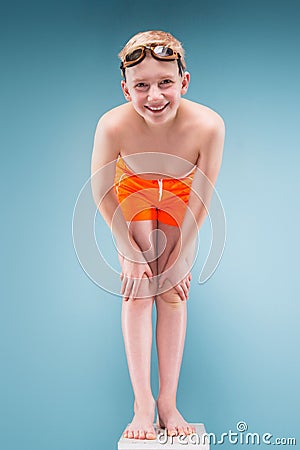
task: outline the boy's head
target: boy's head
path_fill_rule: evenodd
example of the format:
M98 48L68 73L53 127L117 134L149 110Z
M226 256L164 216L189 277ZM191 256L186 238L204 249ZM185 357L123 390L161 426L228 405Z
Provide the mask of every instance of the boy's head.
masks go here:
M122 64L124 78L121 82L121 86L126 100L130 102L138 114L145 119L148 124L161 124L169 122L175 118L181 101L181 96L187 92L190 79L190 74L185 70L184 51L181 43L170 34L162 31L148 31L139 33L131 38L119 54Z
M121 68L124 79L126 80L125 69L139 63L147 54L151 54L154 58L167 61L173 60L177 61L180 76L183 76L183 74L186 69L186 64L184 58L185 53L181 43L171 34L167 32L156 30L149 31L141 32L132 37L123 48L118 55L121 61Z

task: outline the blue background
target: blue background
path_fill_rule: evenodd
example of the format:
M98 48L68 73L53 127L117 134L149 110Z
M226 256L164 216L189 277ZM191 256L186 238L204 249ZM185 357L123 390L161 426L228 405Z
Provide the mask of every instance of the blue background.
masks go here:
M133 2L67 1L60 3L56 1L29 2L14 1L1 7L1 156L2 208L1 357L0 447L4 450L76 450L113 449L122 431L131 418L133 399L123 346L120 317L121 299L102 290L87 277L77 260L73 246L71 226L73 210L79 192L89 175L94 132L99 117L107 110L123 102L117 53L134 33L147 29L161 29L172 32L183 42L192 79L187 97L210 107L224 118L227 130L222 168L217 184L227 218L227 243L221 263L213 277L203 285L197 285L200 264L194 266L186 344L178 394L178 406L188 420L205 423L207 431L219 434L236 429L237 421L246 420L250 432L271 433L276 437L297 437L299 413L299 192L299 7L296 1L237 1ZM210 237L209 224L207 219L200 234L203 250ZM153 371L153 391L157 394L157 376ZM106 224L97 219L105 234Z

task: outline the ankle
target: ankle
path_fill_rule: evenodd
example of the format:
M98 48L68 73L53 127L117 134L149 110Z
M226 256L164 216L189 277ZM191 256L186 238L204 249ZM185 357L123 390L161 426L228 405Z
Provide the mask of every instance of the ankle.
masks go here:
M160 408L166 408L171 409L175 408L176 410L176 396L172 395L162 395L160 394L157 399L157 407Z
M149 396L151 397L146 397L136 398L134 402L134 407L135 411L138 410L150 410L154 409L155 405L155 401L153 397Z

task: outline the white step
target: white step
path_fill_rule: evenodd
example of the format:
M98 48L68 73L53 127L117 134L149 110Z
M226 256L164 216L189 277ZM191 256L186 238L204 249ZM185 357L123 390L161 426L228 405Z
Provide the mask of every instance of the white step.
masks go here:
M154 426L157 436L155 440L149 440L129 439L122 436L121 437L118 443L118 450L209 450L209 438L204 439L204 435L206 434L204 424L200 423L193 423L197 432L191 435L182 437L178 436L174 437L167 437L165 431Z

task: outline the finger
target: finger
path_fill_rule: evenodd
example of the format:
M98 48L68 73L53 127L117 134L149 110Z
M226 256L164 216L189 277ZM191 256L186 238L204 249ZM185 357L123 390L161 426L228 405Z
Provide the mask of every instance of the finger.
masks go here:
M149 277L153 277L153 273L148 263L145 270L145 274Z
M181 286L185 295L185 298L187 298L188 293L188 289L185 283L185 282L184 280L181 284Z
M124 279L123 281L124 285L122 286L121 293L123 297L123 300L127 301L128 300L128 296L126 294L127 279Z
M161 275L159 278L158 287L161 288L164 282L164 277Z
M130 294L134 280L132 278L128 278L127 281L126 287L124 292L124 296L128 299L129 299Z
M190 288L191 284L190 279L188 278L185 280L188 292L189 293Z
M124 277L122 283L120 292L126 300L127 297L126 292L127 287L128 279L125 275Z
M141 279L135 279L133 284L132 287L131 292L129 298L130 299L135 300L137 295L138 289L141 282Z
M176 286L175 287L175 288L179 295L182 301L185 301L186 297L185 299L185 294L181 286L182 285L178 285Z
M186 282L186 301L188 299L190 286L189 282Z
M120 275L120 276L121 281L124 277L123 271Z
M123 296L126 287L127 281L127 277L123 276L122 281L120 292Z

